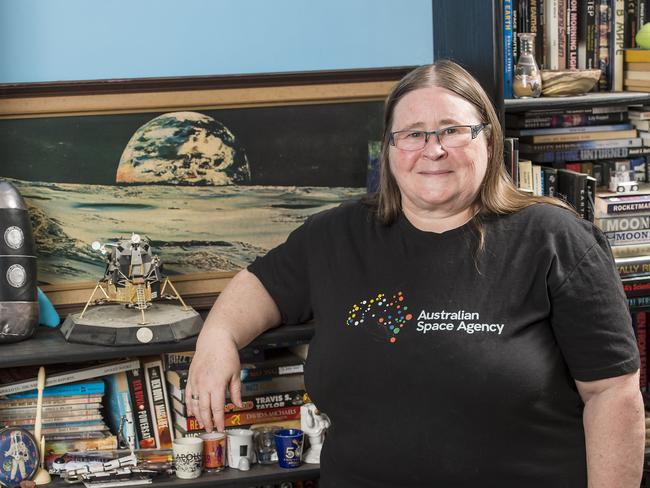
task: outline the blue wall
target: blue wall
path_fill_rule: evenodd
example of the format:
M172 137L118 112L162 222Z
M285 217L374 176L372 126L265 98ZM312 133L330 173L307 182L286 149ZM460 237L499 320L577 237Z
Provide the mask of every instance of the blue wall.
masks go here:
M433 59L432 0L85 0L0 0L0 83L232 74L401 66L429 63Z

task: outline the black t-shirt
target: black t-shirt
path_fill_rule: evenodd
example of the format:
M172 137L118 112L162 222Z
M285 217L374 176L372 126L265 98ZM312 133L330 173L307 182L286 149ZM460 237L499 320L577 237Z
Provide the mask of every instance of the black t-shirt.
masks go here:
M310 347L304 379L313 402L333 420L320 457L322 487L415 487L582 488L587 486L584 432L582 422L583 405L573 380L590 381L624 374L639 369L639 358L625 298L606 240L598 229L561 208L540 203L510 215L482 217L486 248L477 254L477 235L473 222L441 234L419 231L402 215L392 226L381 225L362 202L352 202L311 217L280 246L249 266L276 302L287 325L315 318L317 328Z

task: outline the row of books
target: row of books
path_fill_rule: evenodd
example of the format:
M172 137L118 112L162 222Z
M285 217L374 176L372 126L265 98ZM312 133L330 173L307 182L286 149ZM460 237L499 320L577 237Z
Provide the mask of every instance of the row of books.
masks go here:
M242 364L241 374L242 388L242 405L239 407L232 403L227 395L224 418L226 428L249 426L268 423L279 424L285 427L300 427L300 407L309 401L304 384L304 359L288 350L281 349L267 351L265 361L257 363ZM174 431L177 436L197 436L203 432L194 416L188 416L185 404L185 389L187 382L187 368L177 367L166 372L167 386L170 393ZM169 360L181 365L186 363L176 360L172 355Z
M53 366L47 377L43 405L43 433L45 437L48 462L67 451L107 450L119 448L153 448L170 449L175 435L198 435L200 430L195 418L187 416L184 394L192 352L186 353L168 353L157 356L111 362L98 362L83 368L63 365L58 372ZM303 378L304 359L285 350L265 352L258 350L247 357L253 362L242 362L241 378L242 382L243 406L237 407L231 403L226 404L226 423L228 427L249 425L273 421L294 421L286 426L299 426L300 406L308 401ZM36 414L36 371L29 368L7 368L0 375L0 423L33 430Z
M519 53L517 33L535 33L535 55L538 66L543 69L555 70L574 69L600 69L602 73L597 87L602 91L623 91L623 49L636 47L635 35L648 19L646 0L503 0L504 70L504 98L512 98L512 80Z

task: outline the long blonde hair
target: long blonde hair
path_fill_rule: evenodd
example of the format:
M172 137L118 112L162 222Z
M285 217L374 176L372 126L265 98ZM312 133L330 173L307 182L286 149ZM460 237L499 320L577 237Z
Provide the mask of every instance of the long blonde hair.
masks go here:
M389 165L389 142L395 107L405 95L417 89L436 86L447 89L470 103L476 108L482 123L488 124L486 135L488 139L488 162L485 175L476 198L472 205L475 215L473 221L480 236L479 249L483 249L485 236L481 220L481 215L492 214L509 214L538 203L547 203L574 211L571 207L559 199L526 194L517 189L505 167L503 160L503 133L497 115L489 98L475 78L459 65L449 60L440 60L433 64L419 67L410 72L395 85L385 102L383 134L380 161L380 189L374 200L378 219L383 223L389 224L395 221L401 211L401 193Z

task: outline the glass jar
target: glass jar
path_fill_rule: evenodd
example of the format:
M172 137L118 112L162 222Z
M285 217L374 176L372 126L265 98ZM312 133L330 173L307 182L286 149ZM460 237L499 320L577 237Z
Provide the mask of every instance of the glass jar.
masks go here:
M541 96L542 83L540 71L535 61L534 48L535 33L518 33L520 44L520 54L515 68L513 80L513 94L515 98L535 98Z

